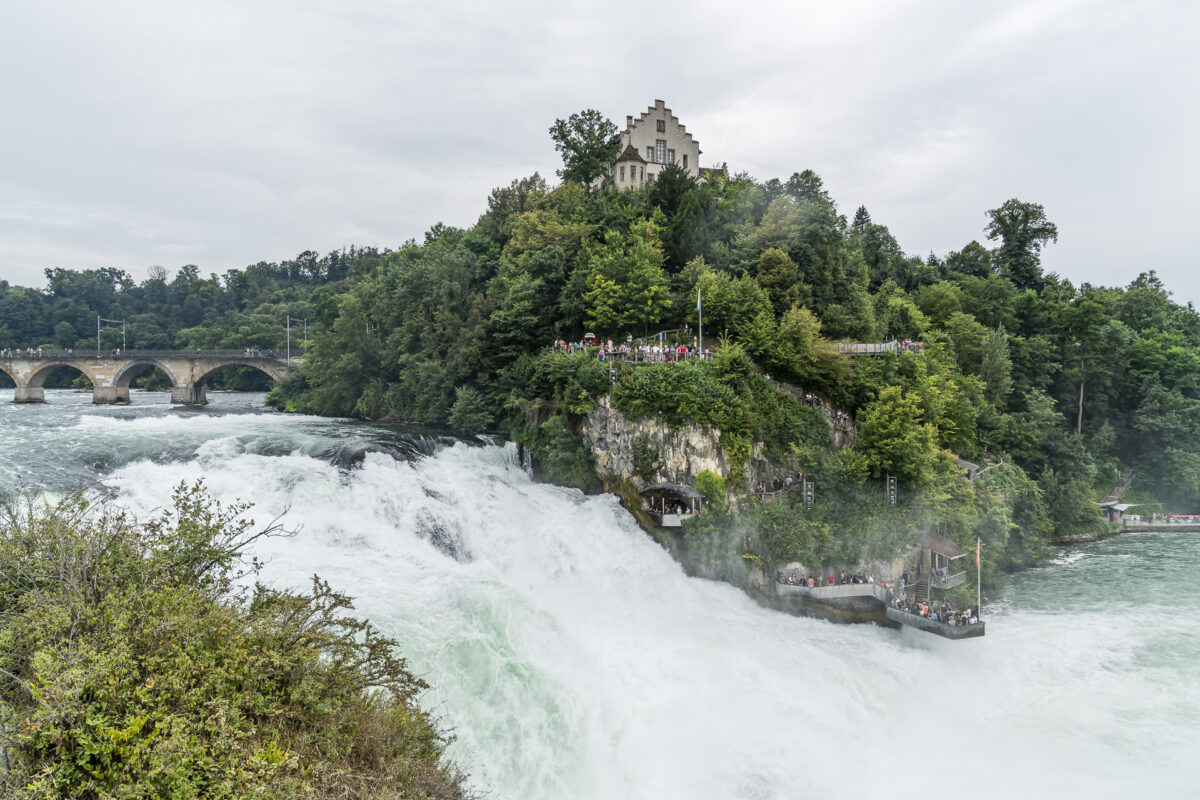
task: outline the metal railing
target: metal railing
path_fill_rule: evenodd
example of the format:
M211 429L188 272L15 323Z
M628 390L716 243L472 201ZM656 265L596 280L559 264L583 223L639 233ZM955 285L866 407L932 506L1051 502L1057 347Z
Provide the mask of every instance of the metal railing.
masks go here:
M860 597L872 597L886 604L892 600L893 593L883 586L877 583L842 584L820 585L812 587L805 585L776 582L776 595L781 596L804 596L821 599Z
M931 576L929 583L930 588L947 589L953 588L964 583L966 579L966 573L964 571L948 576Z
M681 356L677 350L672 349L658 354L648 353L614 351L605 353L604 360L634 364L676 362L690 360L702 360L711 359L711 354L686 352Z
M262 351L248 353L242 350L121 350L119 354L112 352L102 352L98 354L91 351L67 354L62 351L47 351L43 349L41 353L35 352L31 355L22 350L0 351L0 360L32 359L37 360L94 360L99 359L118 360L127 360L141 358L216 358L254 360L272 360L287 363L287 354L278 352L269 353Z
M922 347L921 343L911 342L906 345L898 341L879 343L868 343L834 342L829 345L835 353L849 355L878 355L890 352L920 352Z

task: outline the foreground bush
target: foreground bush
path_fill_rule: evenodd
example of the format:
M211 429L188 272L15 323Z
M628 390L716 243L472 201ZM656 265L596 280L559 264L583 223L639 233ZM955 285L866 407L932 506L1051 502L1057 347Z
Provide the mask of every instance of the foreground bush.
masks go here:
M18 798L330 798L463 797L462 776L442 758L447 741L415 699L427 685L409 672L393 641L347 614L351 602L315 577L308 593L239 588L258 565L243 559L244 550L257 538L279 532L277 525L257 531L239 517L245 507L219 507L197 486L177 488L172 508L147 522L130 519L108 495L75 494L54 505L32 495L11 499L0 510L0 796Z

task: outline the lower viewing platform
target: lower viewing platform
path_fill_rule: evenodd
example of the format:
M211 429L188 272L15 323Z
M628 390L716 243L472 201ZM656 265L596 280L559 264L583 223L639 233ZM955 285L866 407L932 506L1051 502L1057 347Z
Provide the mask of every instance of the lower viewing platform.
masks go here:
M972 624L960 625L955 625L945 622L928 618L916 613L911 613L889 605L885 610L888 619L899 624L912 627L950 639L964 639L981 637L985 635L985 623L981 621Z
M911 627L949 639L965 639L985 636L985 624L980 621L968 624L970 610L948 611L949 605L943 606L912 600L911 593L915 587L910 587L910 596L897 595L890 584L857 577L847 583L815 583L811 587L805 579L795 582L780 575L774 583L774 595L779 598L795 598L781 601L796 609L804 609L819 616L830 614L833 620L848 622L872 622ZM949 613L954 619L953 623L930 617L939 613ZM958 584L961 573L943 580L953 586ZM921 610L928 612L932 616L926 616Z

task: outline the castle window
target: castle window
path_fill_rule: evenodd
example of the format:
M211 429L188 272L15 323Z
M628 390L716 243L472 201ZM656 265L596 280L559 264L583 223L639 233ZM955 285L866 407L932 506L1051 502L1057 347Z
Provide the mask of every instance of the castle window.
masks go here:
M654 161L654 148L650 146L646 146L646 157L647 161L652 162Z
M656 121L656 128L657 132L665 132L665 120L660 119Z
M685 153L682 157L682 165L684 169L688 169L688 157Z
M676 155L674 149L668 149L668 163L674 164L676 160Z
M625 181L625 167L621 165L620 170L620 181L623 182Z
M655 157L654 161L657 163L665 163L666 149L666 144L665 140L656 140L655 151Z
M641 181L643 181L644 183L645 178L644 167L640 170L641 176Z

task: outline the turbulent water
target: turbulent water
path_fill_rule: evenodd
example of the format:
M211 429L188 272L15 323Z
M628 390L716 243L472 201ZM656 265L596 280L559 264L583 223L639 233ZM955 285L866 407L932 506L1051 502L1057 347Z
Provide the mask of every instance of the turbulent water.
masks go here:
M274 414L254 395L214 395L204 410L174 409L158 394L135 394L131 407L92 407L89 395L50 391L43 406L0 405L0 485L38 484L53 488L98 481L119 488L128 505L143 513L162 505L177 482L202 478L217 498L250 500L260 523L280 514L298 533L262 545L266 581L304 587L314 572L356 597L358 610L400 641L410 664L435 687L422 700L458 737L451 754L495 798L773 798L957 792L972 797L1140 797L1172 789L1194 797L1200 766L1199 534L1147 532L1065 550L1052 565L1015 576L986 610L987 637L953 643L914 631L838 625L766 611L727 585L687 577L614 501L533 482L505 446L454 441L433 432Z

